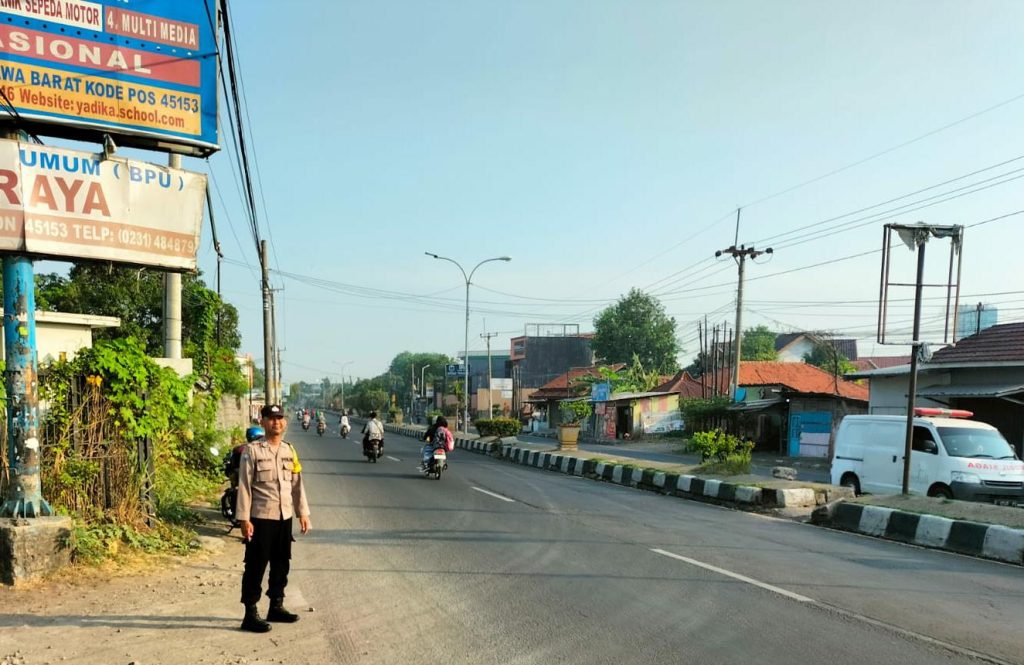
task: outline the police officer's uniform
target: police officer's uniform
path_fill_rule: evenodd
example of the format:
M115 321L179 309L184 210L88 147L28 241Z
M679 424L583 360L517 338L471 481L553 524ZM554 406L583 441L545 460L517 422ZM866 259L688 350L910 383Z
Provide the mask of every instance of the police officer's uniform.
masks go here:
M270 570L267 595L271 601L271 608L267 618L282 621L295 621L298 617L284 610L282 604L290 566L293 516L309 517L309 510L297 454L290 443L283 440L275 450L264 440L249 443L241 454L236 519L240 521L248 521L253 523L253 537L246 544L241 600L246 607L248 620L250 613L257 614L255 608L261 596L263 576L269 562Z

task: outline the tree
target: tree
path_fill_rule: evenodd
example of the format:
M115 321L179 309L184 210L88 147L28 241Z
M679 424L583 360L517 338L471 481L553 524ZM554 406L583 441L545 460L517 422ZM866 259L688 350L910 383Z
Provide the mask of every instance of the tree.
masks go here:
M157 356L163 353L163 271L129 268L109 264L83 263L72 266L67 278L54 273L38 275L36 279L37 306L40 310L70 312L119 317L121 327L96 330L97 339L135 337L143 343L148 354ZM226 303L214 292L207 288L198 274L184 274L182 281L182 342L185 355L204 362L216 347L236 351L241 345L237 309Z
M741 349L741 357L743 361L777 361L777 355L775 347L777 334L771 331L763 324L746 330L743 334Z
M389 370L396 381L395 389L400 396L399 401L403 403L409 397L413 383L422 390L419 386L420 378L420 370L425 366L430 365L423 376L424 382L430 382L442 380L445 374L445 365L455 363L448 355L439 353L403 351L395 356L389 366Z
M632 364L617 371L607 366L599 367L596 375L584 375L574 380L574 386L585 386L587 395L595 384L608 382L611 394L630 392L647 392L658 386L661 382L661 377L658 372L645 370L638 357L634 354Z
M594 321L595 335L592 341L592 348L599 358L608 363L630 363L635 355L644 366L663 374L675 372L678 368L677 354L676 325L675 319L667 316L661 302L637 289L631 289L629 293L597 315Z
M803 360L804 362L815 366L837 376L842 376L856 369L848 359L838 350L829 338L813 338L814 344L812 351L804 355Z

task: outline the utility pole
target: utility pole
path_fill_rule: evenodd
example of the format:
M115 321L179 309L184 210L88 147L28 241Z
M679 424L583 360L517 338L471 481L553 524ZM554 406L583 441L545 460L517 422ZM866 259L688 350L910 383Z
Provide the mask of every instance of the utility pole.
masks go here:
M272 287L269 291L270 299L271 321L271 347L272 351L271 390L271 398L268 404L275 404L279 403L280 384L279 379L279 351L276 326L276 314L275 291Z
M412 422L415 406L416 383L415 382L415 368L414 364L410 363L410 372L411 376L410 381L410 400L409 413L410 423Z
M499 333L488 333L484 332L480 337L486 339L487 357L487 365L488 387L487 391L488 397L488 406L487 417L489 418L493 417L492 367L491 354L491 345L490 340L494 337L498 336Z
M748 258L752 260L764 254L773 255L773 249L769 247L765 250L757 250L752 246L748 248L743 244L738 247L734 244L727 249L716 251L715 255L716 259L724 254L732 255L738 266L737 308L736 310L734 355L735 361L732 368L732 376L730 382L730 392L734 397L739 385L739 372L741 355L743 295L745 272L745 262ZM739 211L737 211L737 225L739 217Z
M180 273L167 271L164 275L164 297L163 308L164 330L164 354L166 358L180 359L182 355L182 332L181 305L182 277ZM168 158L168 166L172 168L181 168L181 158L179 154L169 153Z
M264 350L264 404L273 404L272 397L272 388L274 359L272 339L273 327L272 298L269 279L269 272L267 240L260 240L260 260L262 280Z

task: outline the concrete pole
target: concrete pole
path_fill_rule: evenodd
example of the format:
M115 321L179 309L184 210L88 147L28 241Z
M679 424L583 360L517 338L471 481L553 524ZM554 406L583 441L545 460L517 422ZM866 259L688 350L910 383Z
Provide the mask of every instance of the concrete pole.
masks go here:
M272 404L273 358L272 334L273 328L271 298L269 282L268 250L266 240L260 240L260 259L262 278L263 320L264 344L264 384L265 404Z
M463 426L462 430L464 434L468 434L469 430L469 408L470 400L469 387L470 383L469 376L470 372L468 350L468 332L470 316L469 302L470 292L471 277L466 279L466 305L465 318L464 341L464 391Z
M731 396L735 399L739 385L740 377L740 369L742 338L742 326L743 296L745 272L745 253L741 252L738 258L738 273L737 306L735 321L735 336L734 359L732 370L731 385Z
M26 256L4 256L2 260L4 289L3 300L3 317L6 368L4 374L7 397L6 411L7 419L9 482L6 496L0 514L5 517L39 517L52 515L53 511L41 494L37 363L33 264Z
M182 355L182 320L181 307L182 277L180 273L174 272L169 272L164 274L164 296L163 307L164 329L164 355L168 358L180 359ZM181 155L170 153L168 157L168 166L172 168L181 168Z

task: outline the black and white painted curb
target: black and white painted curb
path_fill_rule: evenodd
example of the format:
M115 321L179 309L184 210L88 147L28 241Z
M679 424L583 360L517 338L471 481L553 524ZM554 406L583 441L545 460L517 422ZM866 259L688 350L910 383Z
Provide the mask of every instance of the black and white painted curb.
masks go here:
M812 516L813 523L872 536L904 542L926 547L947 550L1024 566L1024 529L1016 529L1000 525L993 525L910 512L879 506L845 502L841 501L815 510Z
M827 496L820 496L811 488L777 489L737 484L692 475L671 473L629 464L610 463L561 453L536 451L504 444L501 454L503 458L514 463L613 483L685 498L732 504L744 508L790 507L797 506L811 507L828 500Z

